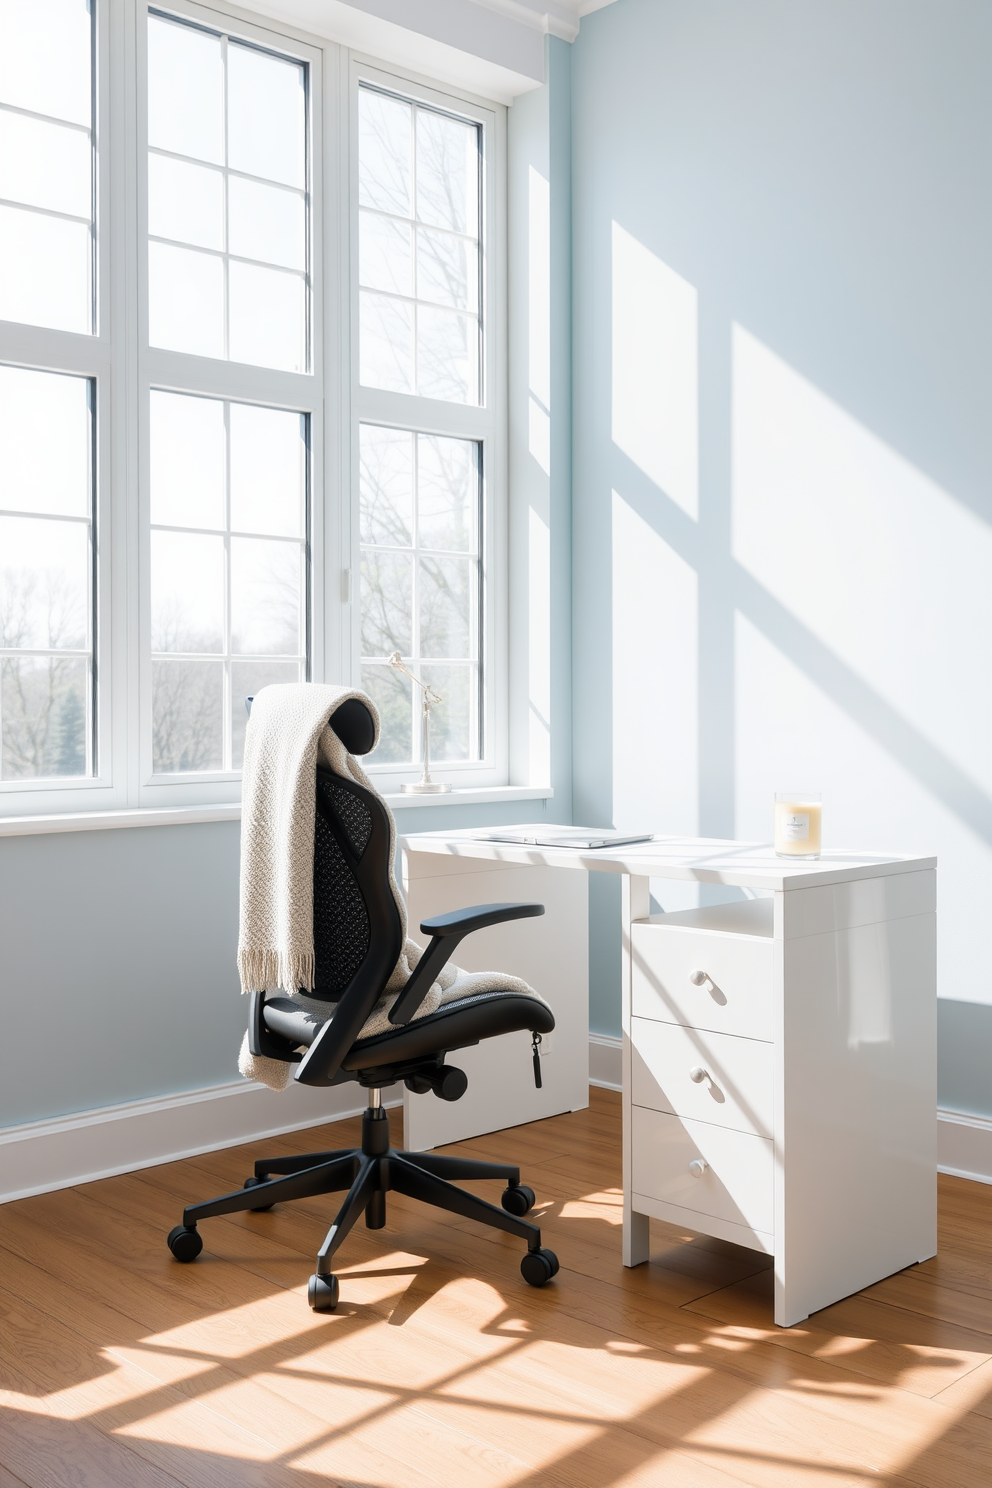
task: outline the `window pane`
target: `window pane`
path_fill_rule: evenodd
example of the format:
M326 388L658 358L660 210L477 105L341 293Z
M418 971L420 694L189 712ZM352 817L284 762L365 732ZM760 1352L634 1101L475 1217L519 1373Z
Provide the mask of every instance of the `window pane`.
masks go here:
M360 431L360 494L361 542L390 546L411 546L413 531L413 435L408 432L362 424Z
M412 233L411 225L362 211L359 218L360 237L359 278L361 286L409 296L413 294L413 279L411 249Z
M0 517L0 647L7 649L86 649L89 636L90 555L88 523L21 517Z
M415 672L439 692L445 701L433 711L436 760L468 760L479 757L480 599L481 448L475 441L361 424L362 653L367 685L374 682L397 721L389 745L375 754L376 762L400 763L423 758L418 693L414 687L412 716L405 686L400 716L396 683L382 662L396 649ZM413 716L413 744L400 743Z
M297 543L270 541L253 538L231 538L231 608L232 650L237 653L297 655L301 647L302 564L300 547Z
M478 551L479 490L478 445L472 441L420 434L418 438L418 538L420 547L474 553Z
M222 769L223 763L223 663L219 661L178 660L157 660L152 663L153 769L156 773L197 772Z
M410 105L368 88L360 88L359 93L359 201L363 205L406 217L411 216L411 160L412 110Z
M91 120L91 21L89 0L4 0L0 8L0 102L89 127Z
M478 754L478 745L476 741L478 696L476 668L467 666L444 666L434 664L423 666L423 679L443 700L431 710L431 759L438 762L469 759Z
M361 672L361 686L372 697L380 716L380 741L370 757L373 763L382 764L408 763L414 758L412 737L413 717L412 681L388 666L363 665Z
M301 413L155 390L151 408L152 524L216 526L220 533L207 535L151 527L151 651L156 676L152 747L156 771L239 770L242 758L244 697L271 682L299 681L306 671L307 555L306 537L308 427ZM206 725L201 731L179 691L187 683L207 711ZM217 661L180 663L177 652L211 654Z
M150 152L148 190L149 231L151 235L220 251L224 250L224 180L220 171Z
M153 531L151 538L151 582L152 650L160 652L218 652L223 650L225 578L223 538L159 531Z
M453 235L418 227L417 234L417 294L419 299L476 312L478 305L478 249L476 243Z
M428 109L418 108L416 112L416 133L417 215L419 221L474 236L478 233L479 130L477 125L464 123Z
M88 335L91 329L91 227L87 224L6 206L0 208L0 318Z
M305 69L300 64L275 57L232 42L228 50L229 165L232 169L300 188L306 186L306 112Z
M396 649L406 657L412 654L412 558L401 554L365 550L362 556L362 643L362 655L369 657L387 657Z
M306 267L306 216L305 199L301 193L232 176L229 180L229 250L233 254L303 271Z
M91 191L91 148L89 132L0 110L0 197L90 220L92 208Z
M231 730L232 734L232 769L240 769L243 763L244 739L248 716L244 700L249 696L255 696L262 688L271 684L299 683L303 679L301 662L244 661L232 662Z
M149 340L155 347L303 373L308 363L307 66L190 26L151 16L148 25L149 75L149 234L211 251L219 257L149 242ZM174 153L192 160L172 160Z
M150 441L151 521L157 524L222 529L225 524L225 451L226 439L223 404L215 400L152 391L150 399Z
M89 403L89 384L86 379L0 366L0 507L18 511L87 517L90 509L90 468L92 427ZM50 437L58 429L58 439Z
M87 774L88 701L87 696L88 661L79 657L36 657L4 658L0 663L0 776L5 779L80 776Z
M470 658L474 650L474 611L476 607L475 579L477 564L471 559L429 557L421 560L419 572L420 628L420 652L423 657Z
M230 287L230 356L232 360L289 371L302 372L306 370L306 297L303 277L286 272L232 261L229 265Z
M150 15L148 22L148 145L218 165L224 162L224 78L221 39L193 27Z
M364 385L391 391L410 393L414 391L413 370L413 307L407 302L389 299L362 291L360 298L360 380Z
M306 421L297 413L233 404L230 408L231 438L231 526L234 531L301 537L304 533L306 478Z
M151 241L149 245L149 340L154 346L215 358L224 357L224 264L221 257Z
M478 403L478 324L475 319L454 312L418 305L417 368L418 390L421 396L461 403Z

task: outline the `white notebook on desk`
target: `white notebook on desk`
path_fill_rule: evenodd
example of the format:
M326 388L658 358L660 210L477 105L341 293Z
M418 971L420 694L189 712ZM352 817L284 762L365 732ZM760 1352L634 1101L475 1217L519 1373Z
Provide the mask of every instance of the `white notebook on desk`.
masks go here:
M626 833L613 829L598 829L540 824L526 824L516 826L472 832L472 840L533 846L585 849L613 847L654 840L652 833Z

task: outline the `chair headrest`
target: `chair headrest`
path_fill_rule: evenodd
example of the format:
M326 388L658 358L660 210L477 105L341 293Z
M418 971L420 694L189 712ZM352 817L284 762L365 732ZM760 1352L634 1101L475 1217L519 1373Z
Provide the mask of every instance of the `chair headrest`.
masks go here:
M334 712L329 720L330 725L350 754L358 756L367 754L373 747L375 740L375 725L371 712L359 698L348 698Z

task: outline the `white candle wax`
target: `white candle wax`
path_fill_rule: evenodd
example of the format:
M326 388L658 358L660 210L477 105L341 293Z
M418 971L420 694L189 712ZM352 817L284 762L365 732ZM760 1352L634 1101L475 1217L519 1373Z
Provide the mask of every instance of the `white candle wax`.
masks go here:
M778 856L797 858L819 858L821 850L822 805L819 796L812 793L782 792L776 796L775 807L774 846Z

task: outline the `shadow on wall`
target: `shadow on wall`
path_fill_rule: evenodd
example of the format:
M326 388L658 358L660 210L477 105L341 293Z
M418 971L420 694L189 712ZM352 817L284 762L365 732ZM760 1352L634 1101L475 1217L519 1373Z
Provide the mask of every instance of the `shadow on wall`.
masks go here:
M773 791L800 786L824 791L826 843L853 848L940 854L940 988L992 997L979 939L992 881L992 450L982 409L992 396L992 311L986 255L992 247L992 189L974 187L975 156L992 114L972 53L992 41L990 18L978 4L960 3L941 26L925 4L830 4L625 2L586 22L573 56L576 314L586 322L576 334L576 594L586 594L575 645L612 678L614 728L607 735L591 687L576 679L576 734L593 736L577 755L576 813L611 809L616 826L769 840ZM653 886L665 909L682 907L669 884ZM979 1109L992 1109L989 1075Z

